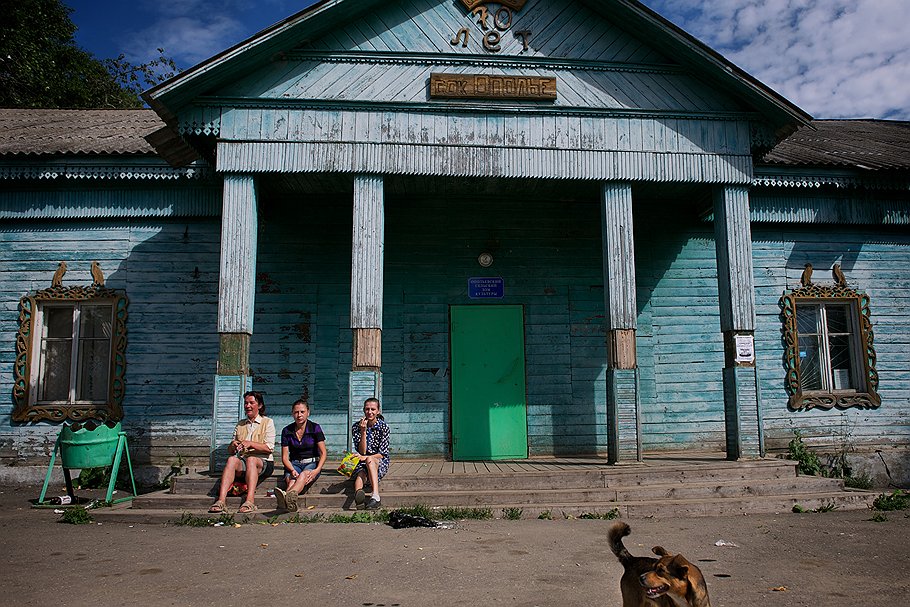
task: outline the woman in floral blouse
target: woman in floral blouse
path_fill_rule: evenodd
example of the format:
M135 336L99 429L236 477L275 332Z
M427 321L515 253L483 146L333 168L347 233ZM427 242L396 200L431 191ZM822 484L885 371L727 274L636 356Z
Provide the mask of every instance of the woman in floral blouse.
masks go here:
M369 482L372 492L370 499L366 504L366 509L377 509L381 507L379 487L379 482L386 474L390 465L389 446L390 430L381 413L380 402L375 398L368 398L363 405L364 417L352 426L353 447L361 458L351 477L354 478L355 502L359 507L367 500L363 488L365 483Z

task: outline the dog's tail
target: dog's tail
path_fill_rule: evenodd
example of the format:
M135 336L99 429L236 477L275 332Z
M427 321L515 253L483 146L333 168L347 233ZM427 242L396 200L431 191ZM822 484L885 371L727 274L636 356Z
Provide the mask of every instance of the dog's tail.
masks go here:
M623 538L629 535L631 531L629 525L624 522L617 522L609 529L608 536L611 549L621 563L624 565L632 560L632 556L625 547L623 543Z

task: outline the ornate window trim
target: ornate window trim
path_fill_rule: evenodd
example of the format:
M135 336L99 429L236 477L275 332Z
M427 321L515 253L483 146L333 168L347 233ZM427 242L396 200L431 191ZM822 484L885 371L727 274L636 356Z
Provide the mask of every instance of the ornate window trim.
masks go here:
M802 286L796 289L785 290L779 302L783 324L783 338L785 346L784 363L786 370L786 389L789 396L788 407L792 410L824 409L857 407L864 408L878 408L882 402L877 389L879 380L876 368L876 356L871 319L870 298L865 292L856 290L848 286L838 263L832 270L836 282L832 285L815 284L811 281L812 266L808 263L801 279ZM854 313L858 335L858 347L862 349L862 378L864 382L864 390L832 391L802 391L800 373L799 342L796 311L799 303L815 303L824 302L849 303Z
M91 420L106 422L120 421L123 417L122 405L125 389L125 379L127 334L126 327L128 300L124 291L106 288L103 284L103 277L98 268L96 282L87 286L64 286L60 284L66 264L61 264L52 287L27 295L20 300L19 311L19 329L17 333L13 391L14 409L11 417L14 422L65 421L81 422ZM37 361L35 354L35 334L41 330L35 326L39 307L45 304L87 302L111 303L113 312L112 335L108 394L106 403L59 403L48 404L32 402L32 372ZM94 275L98 264L93 264Z

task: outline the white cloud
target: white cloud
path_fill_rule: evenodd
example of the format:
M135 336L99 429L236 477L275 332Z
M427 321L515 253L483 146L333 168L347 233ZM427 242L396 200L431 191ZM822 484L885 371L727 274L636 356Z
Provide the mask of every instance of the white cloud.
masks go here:
M906 0L725 0L644 0L650 7L709 45L737 65L817 118L852 118L871 117L910 120L910 41L905 25L910 19L910 3Z

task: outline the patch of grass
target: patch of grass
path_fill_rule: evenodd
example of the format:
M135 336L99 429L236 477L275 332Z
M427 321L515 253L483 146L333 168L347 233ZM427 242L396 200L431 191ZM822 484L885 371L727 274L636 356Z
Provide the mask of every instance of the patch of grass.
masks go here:
M802 433L798 430L794 430L795 437L788 444L788 459L798 462L797 469L800 474L816 476L823 476L823 470L820 458L803 442Z
M873 522L879 522L879 523L889 521L885 513L880 511L873 511L872 517L869 520Z
M77 525L84 524L89 524L93 522L93 519L89 512L82 506L74 506L65 510L58 522Z
M543 520L552 520L553 518L550 510L545 510L540 513L537 518Z
M605 513L591 512L587 512L583 513L578 516L579 519L594 520L611 520L618 519L620 514L618 509L614 508Z
M797 513L821 513L830 512L838 509L839 507L832 500L814 509L809 509L799 504L795 504L792 508L792 512Z
M185 511L178 520L171 523L176 526L199 527L209 527L220 523L226 526L233 525L235 522L234 516L226 512L221 513L216 517L194 515Z
M882 494L873 501L873 509L881 511L890 511L905 510L910 508L910 494L899 489L892 492L890 495Z
M503 508L502 510L503 518L509 520L520 520L522 517L523 509L518 507L510 507L508 508Z
M432 518L440 520L459 520L463 519L480 520L487 520L493 518L493 514L492 509L488 508L445 507L432 510Z
M104 500L98 500L91 503L87 506L87 509L95 509L112 507L113 503L112 501Z
M844 483L845 487L866 490L871 489L873 485L873 478L864 474L861 475L849 476L844 477Z
M418 504L417 505L397 508L397 511L403 514L430 519L434 519L435 513L429 506Z
M332 514L323 520L330 523L379 523L388 521L388 513L382 510L380 511L358 511L349 515L345 514Z

